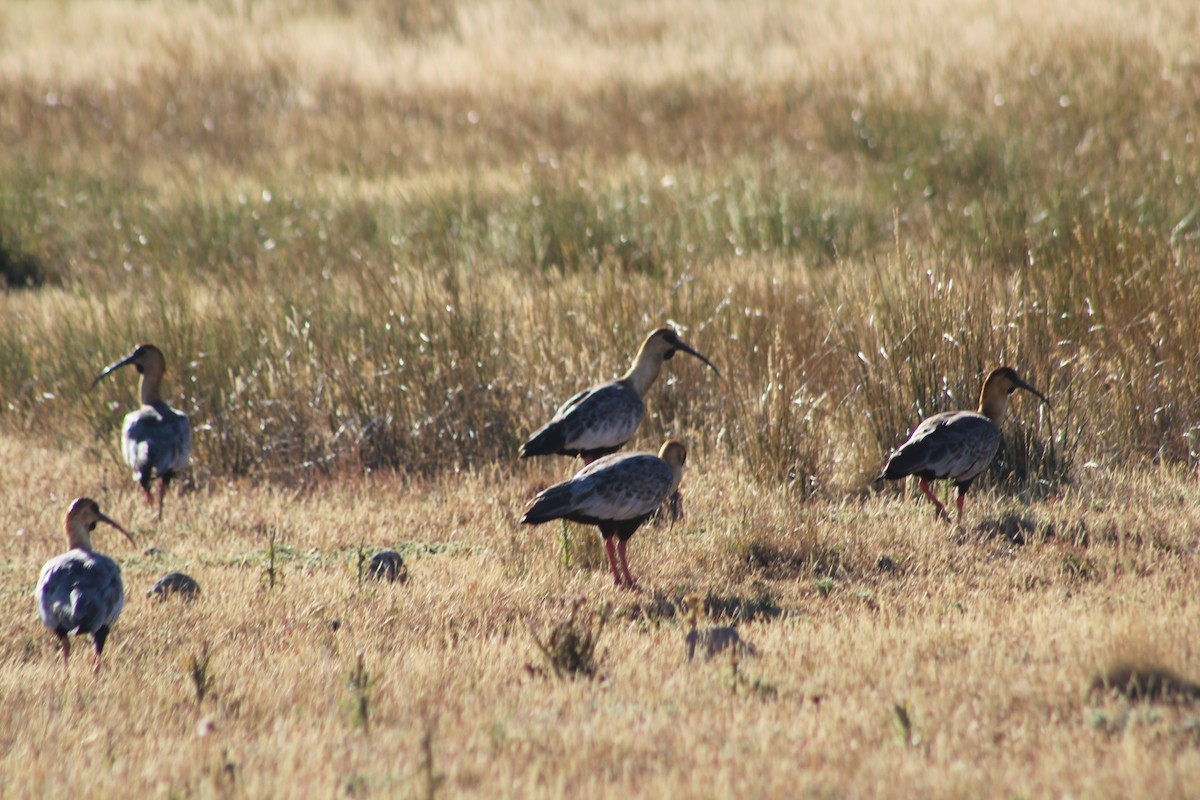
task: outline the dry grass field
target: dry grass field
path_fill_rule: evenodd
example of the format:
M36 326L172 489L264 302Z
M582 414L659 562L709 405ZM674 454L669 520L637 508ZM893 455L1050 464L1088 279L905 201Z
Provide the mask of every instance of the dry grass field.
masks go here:
M1200 14L1188 0L1101 2L826 2L388 0L17 0L0 5L0 595L0 797L814 796L1189 797L1200 782L1200 235ZM564 459L517 462L517 446L574 390L623 371L645 333L669 322L722 370L675 358L651 392L639 450L676 436L689 445L684 521L639 531L629 549L642 593L615 590L596 534L578 527L517 525L523 503L577 466ZM915 488L872 484L887 454L925 415L973 404L983 374L1011 363L1054 403L1014 395L1000 456L969 494L963 527L940 524ZM62 514L83 494L137 535L138 547L101 528L95 544L122 565L128 600L95 676L81 640L67 674L30 598L40 565L63 549ZM88 391L93 376L144 340L167 354L166 395L195 425L193 467L157 524L120 460L116 435L137 394L132 373ZM705 626L734 624L756 651L686 659L690 594ZM364 559L386 547L405 554L407 584L364 580ZM199 600L149 600L146 589L174 569L201 582Z

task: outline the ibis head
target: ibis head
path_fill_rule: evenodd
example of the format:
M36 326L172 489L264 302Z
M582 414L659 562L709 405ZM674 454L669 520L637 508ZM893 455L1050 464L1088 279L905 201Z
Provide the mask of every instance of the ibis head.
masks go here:
M993 370L985 380L980 394L978 412L989 418L998 425L1003 419L1006 413L1008 398L1017 388L1029 391L1043 401L1048 406L1052 407L1047 398L1033 386L1022 379L1015 370L1009 367L1000 367Z
M73 502L65 517L65 525L70 547L74 549L92 550L91 535L99 522L103 522L117 529L122 533L136 546L136 542L131 534L124 528L101 512L97 503L89 498L79 498Z
M131 365L135 366L142 378L141 387L141 400L144 405L150 405L161 399L160 386L165 369L165 359L162 352L153 344L141 344L128 356L106 367L93 381L92 389L103 379L118 369Z
M626 374L625 379L631 382L640 395L644 395L657 377L662 364L673 357L678 350L698 358L720 376L719 371L708 358L682 340L671 327L662 327L649 334L640 347L634 363Z
M685 446L679 440L671 439L665 442L661 447L658 455L660 459L668 463L674 472L680 472L686 462L687 455Z

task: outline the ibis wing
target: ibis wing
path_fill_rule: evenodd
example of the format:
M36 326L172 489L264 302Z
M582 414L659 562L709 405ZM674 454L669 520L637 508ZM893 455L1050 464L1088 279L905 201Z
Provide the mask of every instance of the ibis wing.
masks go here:
M101 627L115 623L123 608L124 594L119 568L114 561L104 556L79 550L74 550L49 561L42 570L35 594L41 619L48 628L74 633L93 633Z
M633 437L645 414L645 405L636 391L620 382L612 382L592 389L564 414L555 418L562 427L567 449L591 450L622 445Z
M582 391L570 398L557 408L549 424L561 421L589 397L598 390L603 388L606 384L591 387Z
M551 421L534 433L522 447L522 456L594 450L619 447L632 438L645 413L645 406L638 393L618 380L593 387L574 396L560 407Z
M582 470L572 480L572 508L576 514L597 519L620 520L633 519L650 513L662 505L672 490L674 475L669 465L657 456L646 454L615 455L600 459Z
M923 421L904 444L895 451L884 470L883 477L891 479L912 475L917 475L929 479L951 478L959 482L971 480L984 470L993 458L1000 441L1000 429L988 418L977 413L961 411L940 414Z
M174 472L186 467L190 456L191 440L191 427L187 416L163 406L146 406L125 416L122 434L124 458L138 480Z

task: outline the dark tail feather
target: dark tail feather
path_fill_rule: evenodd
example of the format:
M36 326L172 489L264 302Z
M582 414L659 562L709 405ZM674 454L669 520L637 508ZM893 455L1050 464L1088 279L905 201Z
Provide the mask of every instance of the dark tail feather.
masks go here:
M924 465L924 460L916 450L902 446L890 458L877 480L897 480L913 474L921 470Z
M557 485L545 490L535 498L526 509L520 523L535 525L562 518L571 512L571 489L564 485Z
M555 455L565 447L565 437L558 425L547 425L537 431L520 447L519 454L521 458L543 455Z

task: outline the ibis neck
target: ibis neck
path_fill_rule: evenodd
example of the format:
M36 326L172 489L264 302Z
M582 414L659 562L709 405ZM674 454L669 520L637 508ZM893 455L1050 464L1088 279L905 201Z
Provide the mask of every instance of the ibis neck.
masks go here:
M85 527L73 527L68 525L66 530L70 549L79 549L90 552L92 551L92 544L89 533Z
M1008 394L1002 391L989 393L986 385L980 395L978 412L992 420L997 425L1001 424L1006 414L1008 399Z
M682 481L682 466L673 464L671 464L672 474L673 472L673 478L670 493L668 494L672 494L677 491Z
M162 400L161 389L162 374L146 371L142 374L140 386L140 397L142 405L154 405Z
M646 393L657 378L661 369L662 359L643 350L638 355L633 364L621 379L628 384L637 392L640 397L644 397Z

